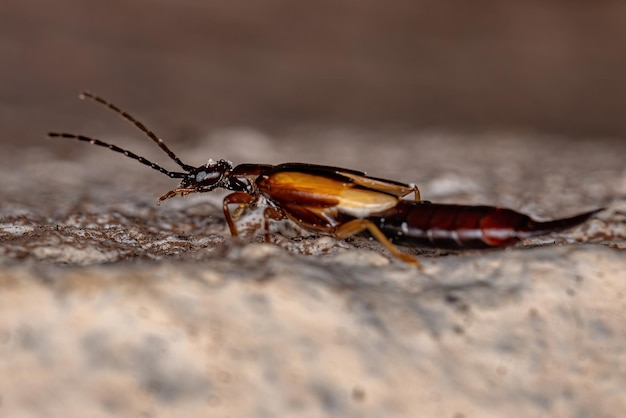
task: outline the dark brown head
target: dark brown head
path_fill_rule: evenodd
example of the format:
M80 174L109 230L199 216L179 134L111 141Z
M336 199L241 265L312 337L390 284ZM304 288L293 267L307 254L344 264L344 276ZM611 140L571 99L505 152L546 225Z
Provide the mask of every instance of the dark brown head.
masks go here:
M226 160L220 160L216 162L209 160L206 164L189 170L182 179L180 185L175 189L167 193L159 198L159 202L178 195L184 196L191 193L202 192L208 192L218 188L223 188L231 190L236 190L232 187L230 173L233 167L231 162Z

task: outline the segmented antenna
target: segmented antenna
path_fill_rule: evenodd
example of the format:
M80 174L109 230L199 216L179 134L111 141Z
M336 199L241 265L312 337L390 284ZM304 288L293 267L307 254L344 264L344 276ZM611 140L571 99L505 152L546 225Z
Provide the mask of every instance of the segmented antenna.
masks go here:
M108 148L113 151L123 154L128 157L136 160L143 164L148 166L172 178L183 178L187 176L187 173L170 171L142 157L137 155L132 152L112 144L107 143L97 139L81 135L66 133L59 133L51 132L47 134L50 137L56 137L74 139L90 143L96 145Z
M142 123L127 112L99 96L86 91L84 91L79 94L79 98L82 99L89 98L109 108L122 117L136 126L141 131L147 135L151 139L173 160L187 172L195 168L184 163L176 156L174 152L169 149L162 139L158 137Z

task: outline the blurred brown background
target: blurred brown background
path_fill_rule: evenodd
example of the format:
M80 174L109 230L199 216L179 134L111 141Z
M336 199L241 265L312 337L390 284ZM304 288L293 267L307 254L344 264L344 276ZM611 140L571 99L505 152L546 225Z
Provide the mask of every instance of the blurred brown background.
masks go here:
M46 130L79 129L95 123L98 135L108 130L112 119L75 99L79 91L87 88L108 98L142 118L162 134L182 140L214 127L239 125L271 130L294 126L337 125L363 127L446 128L464 131L515 130L599 137L626 136L626 3L622 1L488 1L470 2L433 0L382 2L370 0L297 2L276 0L261 1L145 0L107 1L59 0L55 1L3 0L0 6L0 132L4 146L11 142L38 144Z

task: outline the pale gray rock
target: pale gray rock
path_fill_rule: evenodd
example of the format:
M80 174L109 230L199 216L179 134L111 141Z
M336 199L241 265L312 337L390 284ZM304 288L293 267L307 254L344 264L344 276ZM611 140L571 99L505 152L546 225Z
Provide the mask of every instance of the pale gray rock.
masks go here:
M555 247L425 260L423 272L398 263L378 267L357 249L353 258L330 256L320 264L315 257L295 256L266 244L231 248L204 261L127 263L70 268L38 264L5 267L0 275L0 355L2 410L19 417L54 416L107 416L450 416L608 416L626 407L624 361L626 302L625 259L620 251L599 247Z
M159 207L153 202L175 184L153 171L106 151L83 146L79 156L62 163L43 152L12 156L1 164L0 275L0 416L19 417L194 416L238 416L384 417L388 416L499 417L505 416L608 417L626 409L626 333L623 326L626 315L626 176L623 144L516 137L480 137L470 147L461 136L419 134L393 137L394 147L375 140L377 134L319 133L319 141L276 139L284 147L268 147L271 138L236 131L207 138L202 147L182 153L183 159L199 163L194 156L227 157L239 162L301 160L368 170L372 175L419 183L424 197L435 201L505 205L541 218L565 216L604 205L608 209L578 229L529 241L513 249L462 253L405 248L424 264L420 270L391 258L379 244L360 237L341 242L301 231L288 223L275 224L274 244L263 244L253 217L243 219L245 235L239 240L229 238L221 213L220 194L169 201Z

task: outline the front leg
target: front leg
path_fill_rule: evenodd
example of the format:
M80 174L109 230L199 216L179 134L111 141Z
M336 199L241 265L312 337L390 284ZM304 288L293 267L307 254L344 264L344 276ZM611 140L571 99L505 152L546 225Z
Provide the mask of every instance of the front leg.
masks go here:
M254 196L244 192L236 192L226 196L223 200L223 211L232 236L238 236L239 234L231 213L229 209L229 204L237 204L241 206L248 206L256 202L258 199ZM265 242L271 242L269 227L269 220L280 220L285 219L285 215L278 209L271 207L266 207L263 212L264 222Z
M235 224L230 211L228 205L233 204L248 206L256 202L256 197L247 193L243 192L236 192L226 196L223 200L223 209L224 215L232 236L238 236L238 231Z

